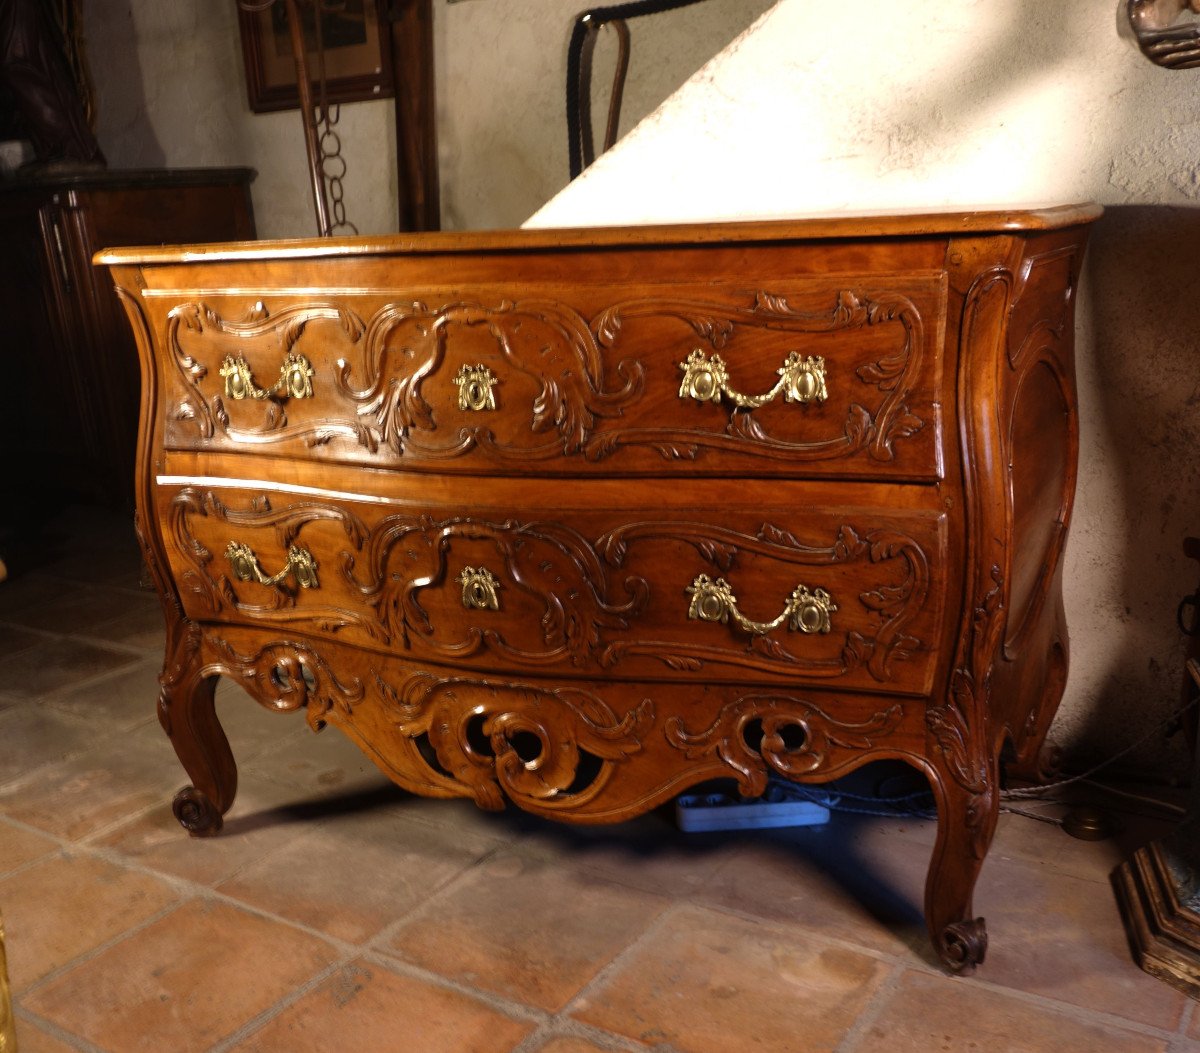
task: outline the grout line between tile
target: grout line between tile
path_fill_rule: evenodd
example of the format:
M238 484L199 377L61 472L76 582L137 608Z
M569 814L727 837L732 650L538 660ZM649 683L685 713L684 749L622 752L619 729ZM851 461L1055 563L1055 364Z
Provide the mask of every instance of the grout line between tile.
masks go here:
M651 1049L657 1053L676 1053L676 1048L664 1043L649 1047L645 1044L572 1019L557 1017L537 1028L511 1049L508 1053L538 1053L547 1042L555 1038L579 1038L612 1053L647 1053Z
M16 998L20 1001L57 981L61 977L75 968L97 958L102 954L159 921L190 901L185 897L181 897L126 929L64 963L19 992Z
M471 863L448 877L426 897L381 929L362 945L366 949L386 956L391 953L385 945L402 928L430 911L436 899L470 876L479 868L508 847L506 844L496 844Z
M676 901L668 901L666 908L650 921L639 935L617 954L570 999L560 1012L560 1016L567 1017L577 1008L579 1003L594 992L606 986L610 978L624 967L627 961L635 955L647 941L651 940L667 923L672 917L686 909L687 904Z
M17 1038L20 1042L22 1038L19 1022L23 1021L33 1024L63 1044L82 1053L106 1053L108 1052L96 1046L47 1019L18 1005L13 1008L18 1024L17 1029Z
M150 658L162 652L162 647L147 648L85 633L69 633L57 632L9 620L0 620L0 629L9 629L35 635L45 642L82 642L93 646L146 658ZM30 648L24 648L13 654L20 654Z
M942 977L973 985L990 994L1004 996L1064 1016L1108 1030L1116 1029L1158 1039L1172 1039L1178 1032L1131 1020L1112 1014L1012 988L980 978L978 974L967 978L950 977L941 972ZM940 975L936 970L926 970L934 975Z
M335 947L346 962L359 955L412 976L483 1001L508 1014L545 1023L550 1019L544 1012L420 968L399 958L383 946L403 925L431 909L436 898L469 875L498 852L512 850L510 844L498 844L474 862L453 875L425 899L362 944L354 944L307 925L244 902L201 883L151 868L113 849L52 834L9 816L1 817L10 825L47 838L63 850L91 855L124 868L161 880L180 894L180 900L128 930L67 963L27 989L29 994L183 905L190 898L219 902L302 932ZM1172 1031L993 983L977 976L968 981L988 991L1102 1027L1115 1028L1159 1039L1172 1039L1185 1033L1186 1021ZM689 907L721 913L758 924L767 923L763 917L722 905L695 904L686 899L672 902L644 930L577 993L558 1015L565 1017L580 999L599 987L676 912ZM841 947L875 959L887 965L945 978L946 974L934 965L870 948L831 935L806 931L805 937L823 944ZM127 815L104 829L118 826L134 818ZM36 859L10 873L18 873L36 863Z
M1189 998L1184 1007L1177 1033L1180 1037L1187 1037L1188 1031L1195 1015L1196 1003L1194 999Z
M360 958L377 966L449 991L464 995L514 1019L542 1025L553 1019L552 1015L545 1010L516 1001L494 992L484 990L372 949L363 949Z
M863 1038L898 991L901 977L904 971L902 966L893 966L883 978L878 988L865 1008L857 1014L849 1029L836 1046L833 1053L853 1053L854 1050L871 1048L862 1043Z
M206 1053L224 1053L248 1038L308 994L314 990L354 959L354 955L341 955L337 960L315 974L310 980L298 985L270 1006L209 1047Z

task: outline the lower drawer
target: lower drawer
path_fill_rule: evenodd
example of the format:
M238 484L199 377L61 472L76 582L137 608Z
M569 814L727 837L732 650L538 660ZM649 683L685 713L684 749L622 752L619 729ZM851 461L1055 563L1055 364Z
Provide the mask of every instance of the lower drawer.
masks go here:
M194 620L295 628L380 651L453 666L577 677L611 676L659 680L803 683L921 695L931 689L945 605L946 517L931 511L848 508L760 508L750 511L626 508L529 511L424 507L382 499L336 500L276 492L194 486L161 487L157 495L164 539L186 613Z

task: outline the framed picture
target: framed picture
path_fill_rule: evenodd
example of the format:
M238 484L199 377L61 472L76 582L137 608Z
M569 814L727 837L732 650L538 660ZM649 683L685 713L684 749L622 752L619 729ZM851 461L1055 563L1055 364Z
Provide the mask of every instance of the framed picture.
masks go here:
M314 99L321 65L317 50L317 9L320 8L320 35L324 50L324 64L328 101L335 103L360 101L393 96L394 84L388 28L381 11L382 0L296 0L304 26L309 76L314 85ZM239 21L250 108L257 113L297 108L299 104L290 29L285 0L278 0L262 10L247 11L239 7Z

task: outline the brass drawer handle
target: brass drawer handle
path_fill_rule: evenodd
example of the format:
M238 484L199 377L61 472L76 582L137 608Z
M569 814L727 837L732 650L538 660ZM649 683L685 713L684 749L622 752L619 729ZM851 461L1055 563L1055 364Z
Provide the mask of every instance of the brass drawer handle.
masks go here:
M679 367L684 374L679 390L679 398L692 398L699 402L720 401L723 395L739 408L754 409L771 401L782 392L786 402L824 402L827 398L825 366L824 358L820 356L802 357L799 352L791 352L777 373L780 378L767 393L756 396L743 395L729 385L727 365L720 355L714 353L710 359L702 349L696 348Z
M250 399L262 400L277 395L299 399L313 397L312 379L314 372L308 359L302 354L288 352L280 369L280 377L270 389L257 387L247 363L241 355L225 357L218 373L225 379L225 396L235 400Z
M311 552L298 545L291 545L284 568L277 574L269 576L262 569L257 556L249 546L232 540L226 548L225 555L232 567L234 575L240 581L254 581L267 586L277 585L290 574L294 574L299 587L305 589L319 587L316 571L317 563Z
M791 594L782 613L771 622L757 622L747 618L738 610L737 601L729 584L722 577L714 580L701 573L685 591L691 596L688 618L726 623L731 615L736 625L745 631L755 635L766 635L788 622L790 629L804 633L828 633L831 629L831 614L838 609L827 590L819 588L812 590L799 583Z
M499 379L483 363L472 367L464 364L453 379L453 383L458 387L458 409L463 410L478 411L493 410L497 407L493 387Z
M462 586L462 604L467 610L478 609L499 610L499 602L498 591L500 584L494 576L485 568L465 567L457 579Z

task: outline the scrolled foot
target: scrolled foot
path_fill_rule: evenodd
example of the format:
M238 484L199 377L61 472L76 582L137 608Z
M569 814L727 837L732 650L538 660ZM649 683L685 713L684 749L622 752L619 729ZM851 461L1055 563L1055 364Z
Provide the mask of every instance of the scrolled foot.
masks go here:
M940 935L939 950L942 960L951 971L962 974L968 974L974 971L975 967L983 962L986 954L988 940L985 921L982 917L947 925Z
M213 836L219 832L223 824L222 816L206 795L189 785L178 791L173 800L172 807L173 814L180 823L194 837Z

